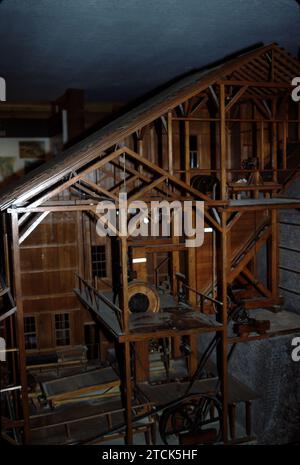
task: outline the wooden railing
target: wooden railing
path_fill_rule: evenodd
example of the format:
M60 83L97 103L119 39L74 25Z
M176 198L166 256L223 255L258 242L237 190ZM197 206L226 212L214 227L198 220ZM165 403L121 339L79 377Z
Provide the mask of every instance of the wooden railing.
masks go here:
M110 300L104 295L93 287L88 281L83 278L77 273L75 273L78 281L78 287L80 294L84 296L88 304L93 308L100 308L101 303L103 303L109 307L113 312L116 317L121 329L123 328L123 322L122 313L121 309Z
M204 306L206 301L210 302L217 307L222 307L224 304L220 301L191 287L186 283L186 276L180 273L176 273L176 278L184 288L185 289L194 293L199 297L200 297L200 310L203 314L204 310Z

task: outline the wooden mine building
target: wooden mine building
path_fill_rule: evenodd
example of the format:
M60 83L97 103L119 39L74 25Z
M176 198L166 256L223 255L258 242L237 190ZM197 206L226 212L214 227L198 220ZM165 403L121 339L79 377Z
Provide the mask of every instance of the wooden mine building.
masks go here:
M127 443L132 443L138 430L145 432L148 441L154 441L157 424L166 443L173 434L181 444L249 441L252 437L251 410L256 394L230 371L230 357L237 345L300 332L300 316L296 314L288 326L282 323L287 312L283 304L289 290L280 283L280 246L279 217L281 210L300 209L300 196L289 196L289 189L299 176L300 106L291 99L293 77L300 76L300 62L275 44L260 47L213 67L189 74L70 147L14 184L7 186L0 195L3 261L1 326L8 357L2 365L9 388L2 400L2 435L10 442L41 443L57 427L56 443L98 443L110 436L125 435ZM119 209L119 194L125 192L129 201L177 201L204 202L204 243L198 247L186 247L185 238L176 236L174 230L174 215L170 215L170 233L166 236L98 236L96 228L100 215L97 207L100 201L109 201ZM90 396L99 394L100 385L120 388L120 423L112 422L113 409L108 401L90 415L78 402L81 414L78 418L55 416L55 402L68 400L59 371L69 368L72 377L103 374L103 381L91 379L84 389ZM92 417L109 421L106 430L97 430L88 438L76 438L76 427ZM237 410L241 404L244 410L243 433L237 431ZM197 421L190 419L190 427L184 425L184 412L197 411ZM31 377L38 377L44 393L36 396ZM49 421L49 412L41 413L42 405L50 402L55 421ZM43 374L46 368L58 371L58 377L48 381ZM96 361L96 370L90 368L91 361ZM147 419L143 431L141 421Z

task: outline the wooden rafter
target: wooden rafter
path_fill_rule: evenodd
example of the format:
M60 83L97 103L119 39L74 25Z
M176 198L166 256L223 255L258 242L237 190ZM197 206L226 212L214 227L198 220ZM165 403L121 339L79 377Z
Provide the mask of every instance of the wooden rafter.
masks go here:
M153 181L149 184L142 188L135 194L134 194L127 200L130 202L134 201L138 199L142 198L149 192L153 189L154 189L161 184L167 179L166 176L161 176L161 177Z
M226 106L225 108L225 112L228 112L242 96L246 91L248 88L248 86L243 86L234 96Z
M74 184L82 178L91 172L97 169L101 168L119 156L124 153L123 147L121 148L103 157L103 158L87 168L83 169L83 170L80 174L76 174L72 177L58 186L53 189L49 192L45 193L35 201L29 205L33 208L39 205L62 192L66 189Z
M19 238L19 244L21 244L34 230L46 217L49 213L50 212L43 212L41 213L36 215L32 220L27 226L25 230L26 231L22 231Z
M193 114L197 111L198 111L205 106L208 101L208 96L206 95L202 95L200 99L191 109L189 113L186 113L191 116Z
M126 172L136 176L140 181L150 182L151 179L143 173L131 167L127 166L125 166L125 170ZM161 191L164 195L167 195L175 199L177 198L176 194L173 192L169 190L165 189L165 186L158 186L158 188L157 189ZM112 165L115 166L120 169L124 170L124 167L122 167L115 162L111 162Z
M87 185L90 189L98 194L103 195L103 194L109 198L114 199L112 200L117 200L117 196L115 195L110 191L91 181L86 178L84 178L80 180L80 183L82 183L85 185Z
M226 228L227 230L227 232L229 232L241 217L243 213L244 212L236 212L233 217L228 223Z

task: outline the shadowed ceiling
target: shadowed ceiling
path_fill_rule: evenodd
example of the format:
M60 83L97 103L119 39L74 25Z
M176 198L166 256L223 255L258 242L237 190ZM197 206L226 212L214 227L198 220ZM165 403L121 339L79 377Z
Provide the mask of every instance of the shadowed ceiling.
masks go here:
M234 0L2 0L0 4L0 75L7 80L7 100L55 99L69 87L84 88L90 100L132 100L175 77L223 58L228 55L261 42L265 43L276 42L296 55L300 44L300 6L295 0L254 0L250 1Z

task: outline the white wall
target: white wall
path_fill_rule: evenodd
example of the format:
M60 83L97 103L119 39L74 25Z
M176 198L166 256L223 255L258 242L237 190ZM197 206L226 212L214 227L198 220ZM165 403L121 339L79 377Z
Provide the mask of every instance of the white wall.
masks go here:
M0 158L12 158L12 160L8 161L8 165L12 164L13 174L23 169L25 165L25 161L37 161L37 159L21 159L19 155L19 141L42 141L45 143L45 147L46 153L50 151L50 138L31 137L25 138L27 137L15 138L4 138L0 137ZM0 182L4 179L5 175L3 176L4 171L3 170L3 164L0 159Z

